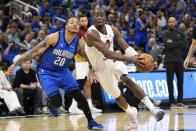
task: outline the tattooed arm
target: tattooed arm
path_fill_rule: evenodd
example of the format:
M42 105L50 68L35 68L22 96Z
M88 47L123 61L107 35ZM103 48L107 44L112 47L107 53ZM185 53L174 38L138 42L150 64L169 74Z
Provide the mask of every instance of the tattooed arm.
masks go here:
M188 54L184 62L184 67L187 68L188 68L189 60L190 62L190 57L193 56L193 55L196 50L196 41L194 38L191 45L192 46L190 46Z
M32 49L26 52L21 56L20 57L18 60L16 60L14 64L16 65L20 65L24 62L28 60L30 60L34 57L39 55L45 52L49 47L50 46L54 46L58 40L58 36L59 34L57 33L53 33L55 34L52 34L48 36L36 46Z

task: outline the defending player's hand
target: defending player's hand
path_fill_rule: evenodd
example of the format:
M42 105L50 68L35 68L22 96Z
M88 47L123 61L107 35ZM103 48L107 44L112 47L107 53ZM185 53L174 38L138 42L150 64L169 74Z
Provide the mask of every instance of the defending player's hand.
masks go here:
M91 83L95 83L99 82L99 78L95 75L94 76L90 76L89 75L88 80L90 80Z
M188 67L188 65L190 61L189 57L187 57L184 62L184 68L187 69Z
M142 57L139 57L139 55L135 55L131 57L130 56L130 61L137 66L144 67L145 63L141 61L146 58Z
M88 81L89 79L91 83L95 83L99 82L99 79L96 75L93 69L91 67L89 70L88 77Z

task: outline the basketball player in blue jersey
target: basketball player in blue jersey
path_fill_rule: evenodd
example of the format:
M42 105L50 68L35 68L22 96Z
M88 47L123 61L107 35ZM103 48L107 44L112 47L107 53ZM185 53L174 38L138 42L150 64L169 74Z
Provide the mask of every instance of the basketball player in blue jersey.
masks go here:
M103 128L101 124L97 124L92 117L88 104L86 100L80 91L79 92L78 84L72 75L68 68L69 63L75 55L77 48L82 53L84 53L84 45L83 41L79 39L76 35L79 29L79 23L77 18L73 17L67 21L66 26L66 30L62 32L57 32L52 34L48 36L34 48L23 55L12 65L12 68L28 60L30 60L37 55L41 55L37 71L39 80L41 84L49 99L47 103L48 108L51 114L56 117L58 116L58 108L62 105L62 100L61 96L59 92L59 88L63 89L67 93L74 98L77 102L79 108L83 111L85 115L88 120L88 129L101 129Z

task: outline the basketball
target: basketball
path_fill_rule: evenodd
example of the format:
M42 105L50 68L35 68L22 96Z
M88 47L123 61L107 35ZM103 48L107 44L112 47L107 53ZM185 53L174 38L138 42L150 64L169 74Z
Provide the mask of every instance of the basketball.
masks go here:
M145 67L141 67L137 65L137 67L136 65L137 71L144 73L147 73L153 70L155 65L153 57L151 55L143 53L144 54L139 55L140 58L144 57L143 58L145 59L141 60L141 61L145 63L144 66Z

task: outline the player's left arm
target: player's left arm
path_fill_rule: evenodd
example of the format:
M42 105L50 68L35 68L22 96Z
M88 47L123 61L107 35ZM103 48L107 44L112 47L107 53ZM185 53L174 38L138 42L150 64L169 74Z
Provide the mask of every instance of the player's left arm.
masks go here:
M193 56L193 55L196 50L196 39L194 39L193 38L192 43L189 50L187 57L189 57Z
M134 50L136 49L134 49L130 46L128 45L126 41L125 41L116 27L112 27L112 28L114 35L115 38L122 49L125 50L126 55L130 57L135 56L133 55L138 55L138 53Z
M80 39L78 43L77 51L80 52L80 56L81 55L86 59L89 64L89 67L88 80L89 78L92 83L94 82L95 83L99 81L99 79L95 74L94 69L93 71L92 66L86 54L85 50L85 46L86 42L84 40Z

